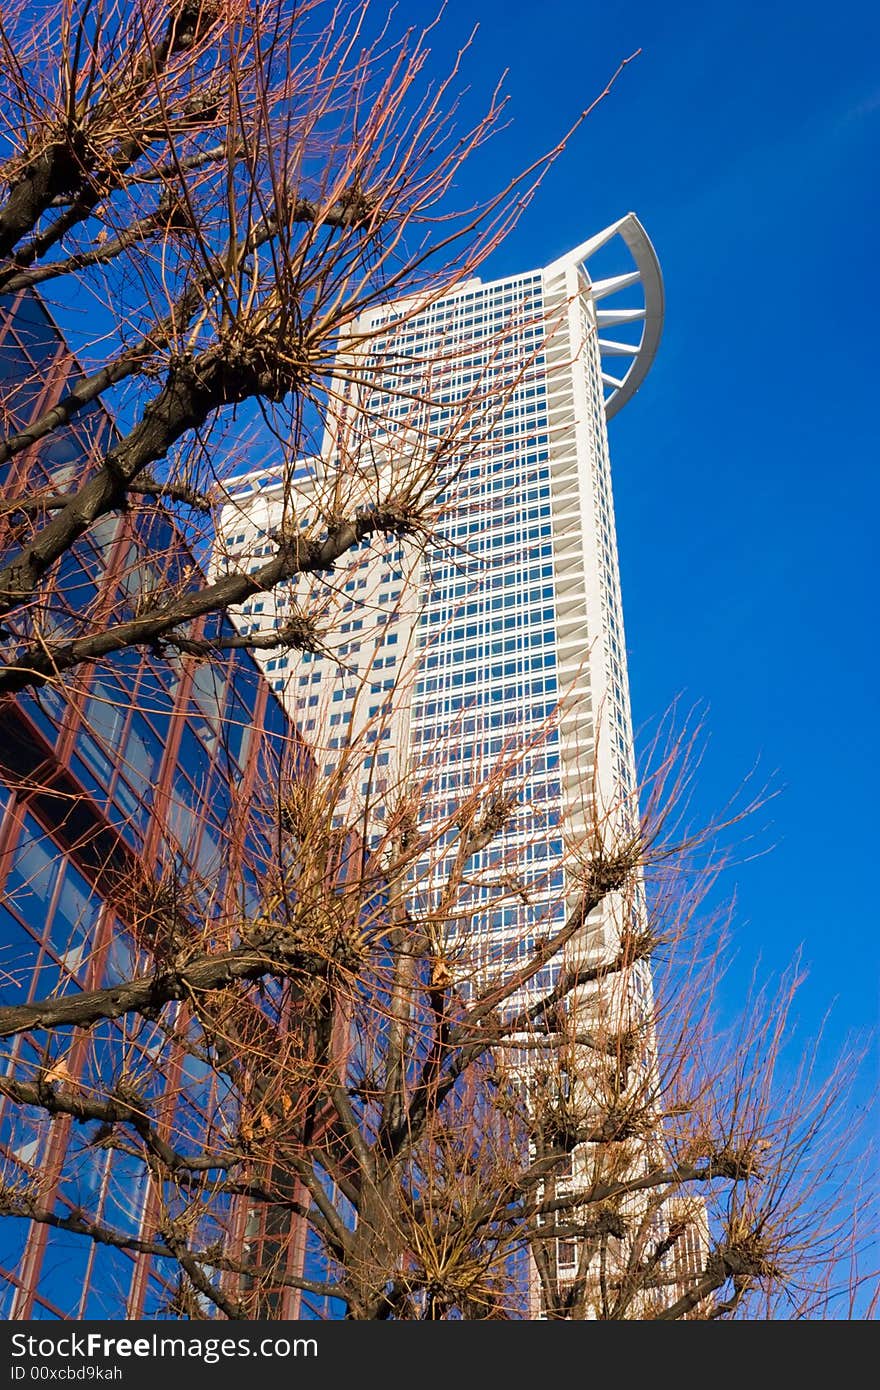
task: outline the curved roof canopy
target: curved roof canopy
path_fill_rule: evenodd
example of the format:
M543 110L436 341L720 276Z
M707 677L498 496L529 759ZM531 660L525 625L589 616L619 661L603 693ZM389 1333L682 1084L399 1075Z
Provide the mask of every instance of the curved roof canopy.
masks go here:
M629 213L546 268L549 273L573 264L580 264L589 281L596 311L605 398L606 417L610 419L628 402L642 384L654 360L662 332L665 303L662 275L657 255L641 223L634 213ZM616 237L620 237L630 253L635 268L627 273L593 281L589 274L588 263L591 257ZM640 307L616 307L603 303L632 286L640 286L643 302ZM616 340L612 331L616 326L641 323L641 331L638 342ZM620 362L629 362L622 374Z

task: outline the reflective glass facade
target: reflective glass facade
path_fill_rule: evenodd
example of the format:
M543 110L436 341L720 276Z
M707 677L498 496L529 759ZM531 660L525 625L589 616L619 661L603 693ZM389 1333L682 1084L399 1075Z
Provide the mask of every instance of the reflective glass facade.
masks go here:
M153 966L160 946L127 906L134 881L185 885L192 919L203 922L241 898L253 900L259 863L272 851L259 803L279 767L295 768L302 748L277 700L249 654L237 651L211 662L128 650L69 680L0 704L0 1006L118 983ZM143 1162L102 1137L97 1126L16 1103L0 1092L0 1178L16 1210L32 1201L48 1219L4 1215L0 1222L0 1318L103 1318L158 1316L174 1307L177 1269L150 1254L125 1251L75 1233L78 1215L148 1240L155 1227L157 1194L147 1184ZM52 1084L104 1094L109 1080L137 1085L176 1142L196 1146L205 1129L234 1123L225 1082L179 1040L191 1028L182 1004L155 1021L133 1017L97 1024L86 1036L67 1029L61 1061L52 1056ZM57 568L44 621L60 632L89 609L118 617L131 613L139 592L192 565L192 557L170 521L154 511L133 509L94 526ZM0 307L0 387L8 431L54 401L78 368L37 298L26 296ZM17 496L23 487L62 490L114 428L107 414L95 408L62 435L18 457L5 481ZM46 1072L46 1055L27 1034L4 1050L3 1078L30 1083ZM201 1235L226 1240L242 1231L245 1218L219 1197ZM217 619L206 619L192 634L216 633ZM25 616L18 636L35 620Z

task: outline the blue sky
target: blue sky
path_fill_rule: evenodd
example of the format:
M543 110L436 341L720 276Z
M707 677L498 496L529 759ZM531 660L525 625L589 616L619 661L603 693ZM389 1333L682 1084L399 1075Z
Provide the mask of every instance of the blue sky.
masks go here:
M500 179L553 142L629 53L644 50L551 172L537 199L484 273L499 275L544 264L628 210L637 211L658 251L666 283L667 319L658 359L643 389L611 425L611 439L632 695L637 724L660 715L676 697L706 705L710 740L697 791L697 812L717 812L754 764L781 792L757 822L755 847L771 851L728 872L724 888L737 896L736 961L724 984L723 1002L735 1009L759 956L765 971L783 970L801 946L809 973L797 1011L804 1035L818 1030L830 1005L825 1056L840 1048L849 1030L876 1027L877 1007L876 655L875 570L870 558L877 511L877 164L880 94L876 55L880 26L869 4L768 3L583 5L570 0L450 2L434 48L450 52L476 18L481 26L468 74L477 94L506 67L514 121L473 176ZM421 3L406 8L407 21L434 13Z
M730 5L634 0L624 6L563 0L450 0L432 41L438 71L444 71L476 20L481 26L463 71L473 90L462 106L474 114L506 68L511 120L456 190L461 203L479 197L554 144L628 54L643 50L552 169L533 203L483 273L498 276L547 264L630 209L639 215L660 254L668 311L658 358L642 390L611 424L611 443L633 710L637 726L657 719L674 700L704 706L710 739L698 781L694 815L711 818L753 768L779 791L741 852L769 851L729 870L721 887L737 899L734 964L723 981L721 1003L732 1014L745 994L757 959L766 973L783 971L800 949L808 972L797 1010L802 1036L818 1032L830 1007L822 1055L830 1062L851 1031L877 1027L876 793L877 760L876 550L877 483L878 191L880 84L876 6L866 1L742 0ZM406 0L391 27L434 19L436 0ZM873 1080L867 1068L857 1095L865 1103Z

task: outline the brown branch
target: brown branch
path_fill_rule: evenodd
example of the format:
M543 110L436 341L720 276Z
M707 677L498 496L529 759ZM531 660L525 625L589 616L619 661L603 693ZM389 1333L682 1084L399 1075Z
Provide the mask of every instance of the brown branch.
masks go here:
M139 343L102 369L81 381L65 396L24 429L0 442L0 465L76 417L83 408L142 369L175 340L203 305L208 294L225 283L233 249L231 245L222 252L208 257L203 269L179 295L172 308ZM291 209L291 222L310 223L333 230L354 227L363 216L364 202L360 190L351 190L326 209L306 198L294 199ZM279 233L275 217L268 217L250 229L240 255L245 259L264 246Z
M5 270L0 269L0 292L11 294L21 290L29 290L48 281L92 267L109 264L126 251L168 228L168 216L160 210L136 219L115 238L106 242L92 250L76 253L63 260L24 269L13 266Z
M267 975L287 979L296 967L294 953L284 956L249 946L243 946L226 952L182 963L176 968L138 977L118 985L55 998L48 998L28 1004L0 1007L0 1038L34 1030L61 1027L89 1027L100 1020L118 1018L131 1013L152 1016L170 1002L208 991L221 990L238 981L255 980ZM312 958L302 956L299 969L312 965Z
M222 1290L210 1280L201 1265L193 1256L184 1242L177 1237L173 1229L173 1223L169 1222L164 1232L165 1239L172 1256L186 1273L195 1287L200 1292L231 1320L244 1320L248 1315L243 1305L239 1300L228 1297Z
M0 1077L0 1093L18 1104L40 1108L49 1114L68 1115L81 1125L96 1122L106 1125L126 1124L133 1127L154 1155L174 1174L183 1171L193 1174L226 1169L243 1159L239 1156L219 1155L214 1157L182 1155L163 1139L149 1118L144 1100L138 1096L137 1102L121 1093L102 1099L87 1095L77 1083L50 1083L44 1079L34 1083L18 1081L8 1077Z
M10 256L18 242L36 227L44 213L54 206L60 195L68 204L45 231L35 236L14 255L18 265L30 265L91 214L100 202L124 186L127 173L153 143L172 134L165 123L143 119L120 140L112 161L103 160L99 142L91 136L98 131L106 103L98 102L83 114L68 111L66 120L13 182L7 199L0 209L0 259ZM192 59L205 47L180 44L179 17L202 14L199 0L171 14L163 38L154 45L145 35L145 52L134 68L128 88L114 91L114 100L127 106L129 116L138 111L139 104L157 87L170 57L188 47ZM195 116L202 111L210 120L217 101L206 102L198 91L183 108Z
M223 611L300 574L329 572L336 561L365 538L379 532L410 536L415 524L395 508L391 507L338 523L319 541L297 536L280 542L277 554L253 573L230 574L180 597L153 612L68 643L42 646L0 667L0 694L12 694L40 685L83 662L91 662L134 645L155 643L189 621L215 611ZM96 505L88 510L106 511L101 499L111 485L103 473L96 481ZM72 520L63 530L85 531L88 525ZM45 560L34 557L32 570L44 568ZM16 569L14 565L5 572L15 577Z
M182 483L169 482L161 483L150 480L132 482L126 489L130 496L146 497L161 501L181 502L194 509L211 513L217 504L210 495ZM60 511L69 506L74 496L73 492L56 494L35 495L31 497L5 500L0 504L0 515L34 515L43 512Z
M65 1216L48 1208L41 1207L25 1194L0 1186L0 1214L28 1220L76 1235L80 1235L98 1244L160 1258L176 1260L192 1279L194 1269L201 1271L202 1266L224 1272L259 1278L263 1272L260 1267L238 1261L209 1250L191 1251L174 1238L152 1239L133 1236L115 1229L76 1210ZM336 1285L297 1277L286 1272L274 1272L272 1280L282 1286L299 1289L319 1296L342 1297ZM240 1310L227 1316L242 1318L247 1315ZM212 1300L216 1288L212 1284L210 1293L203 1289Z

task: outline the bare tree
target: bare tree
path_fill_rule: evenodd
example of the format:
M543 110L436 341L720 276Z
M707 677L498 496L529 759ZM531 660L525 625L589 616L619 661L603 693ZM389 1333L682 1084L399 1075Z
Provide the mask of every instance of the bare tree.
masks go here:
M816 1317L829 1305L860 1203L852 1182L852 1135L842 1129L852 1057L826 1080L775 1073L785 1048L794 977L773 997L756 996L733 1036L713 1037L711 998L722 958L721 933L699 927L697 909L706 881L705 834L688 835L674 809L686 788L682 743L666 751L644 792L646 815L628 838L603 819L541 872L566 868L566 912L540 915L528 953L484 954L488 912L543 889L509 833L524 809L523 747L512 744L494 772L440 816L424 816L425 790L412 775L381 800L388 813L366 839L359 829L371 807L338 798L358 781L369 729L329 776L279 776L261 806L272 849L257 869L258 899L206 905L196 880L123 878L115 887L140 953L124 979L0 1009L0 1032L10 1048L0 1092L37 1125L69 1125L64 1209L45 1198L53 1177L20 1163L5 1170L1 1209L108 1249L123 1249L163 1267L168 1311L187 1317L328 1316L331 1306L356 1319ZM147 1214L133 1229L97 1210L87 1176L102 1152L126 1154L140 1169ZM643 893L647 874L652 911L612 952L590 949L589 919L599 907ZM168 1106L167 1078L173 1065L201 1069L211 1102ZM633 988L649 959L656 964L653 991Z
M453 804L426 812L424 771L360 797L369 721L328 775L295 748L230 802L214 875L180 871L172 838L150 867L80 824L77 792L35 766L14 771L23 798L69 800L65 822L123 926L99 947L65 942L45 988L0 1009L5 1047L0 1092L22 1131L63 1135L65 1204L52 1201L60 1173L39 1168L27 1143L4 1160L0 1211L161 1271L167 1310L182 1316L282 1316L335 1299L351 1318L739 1316L778 1308L813 1315L841 1241L830 1116L839 1078L787 1108L772 1089L773 1064L786 1036L782 1016L760 1000L737 1046L721 1046L706 1034L714 953L697 969L685 869L669 872L700 840L676 828L677 761L661 757L642 819L599 814L544 865L568 885L522 955L481 955L486 917L537 892L508 834L528 796L524 735ZM555 150L477 207L448 211L456 174L499 124L504 100L494 93L482 121L459 131L454 116L459 63L444 81L427 83L428 34L394 36L363 7L280 0L139 0L133 4L6 5L0 27L4 199L0 208L0 289L24 354L4 356L0 697L82 689L133 647L194 679L231 647L321 649L349 552L375 536L417 549L435 534L443 487L473 449L471 422L504 404L487 373L440 437L392 440L380 464L364 450L372 423L348 412L359 386L340 369L369 309L401 301L420 309L478 268L530 197ZM285 520L256 565L229 562L208 579L181 546L204 551L230 474L257 447L286 469ZM233 633L222 614L299 576L315 583L272 634ZM341 465L324 492L298 490L296 468L327 422L346 417L351 434L334 442ZM652 913L604 952L592 948L588 920L610 900L639 903L653 873ZM125 1158L139 1218L94 1179L104 1157ZM76 354L47 348L40 302L51 304L77 337ZM427 362L414 390L426 420L443 384L442 370ZM668 999L638 967L670 952Z
M141 589L134 604L69 606L62 629L48 620L59 562L108 518L135 506L141 519L174 517L192 540L210 531L225 477L249 447L294 466L327 413L331 368L365 310L408 295L423 303L474 271L523 208L559 147L479 205L456 212L449 198L457 173L498 126L504 103L497 91L477 124L460 129L455 118L461 54L446 79L428 80L429 31L395 38L361 5L275 0L137 0L132 4L7 6L0 26L1 180L7 191L0 209L0 294L41 294L86 314L98 331L79 333L79 359L49 373L40 361L7 391L0 460L6 467L0 607L6 638L0 693L9 694L52 681L129 646L180 647L193 622L302 574L326 574L348 549L373 535L417 536L429 525L438 465L399 466L369 510L317 511L302 525L292 493L290 519L259 567L203 580L191 569ZM97 406L110 408L116 428L95 428ZM299 626L276 640L294 647L308 634Z

